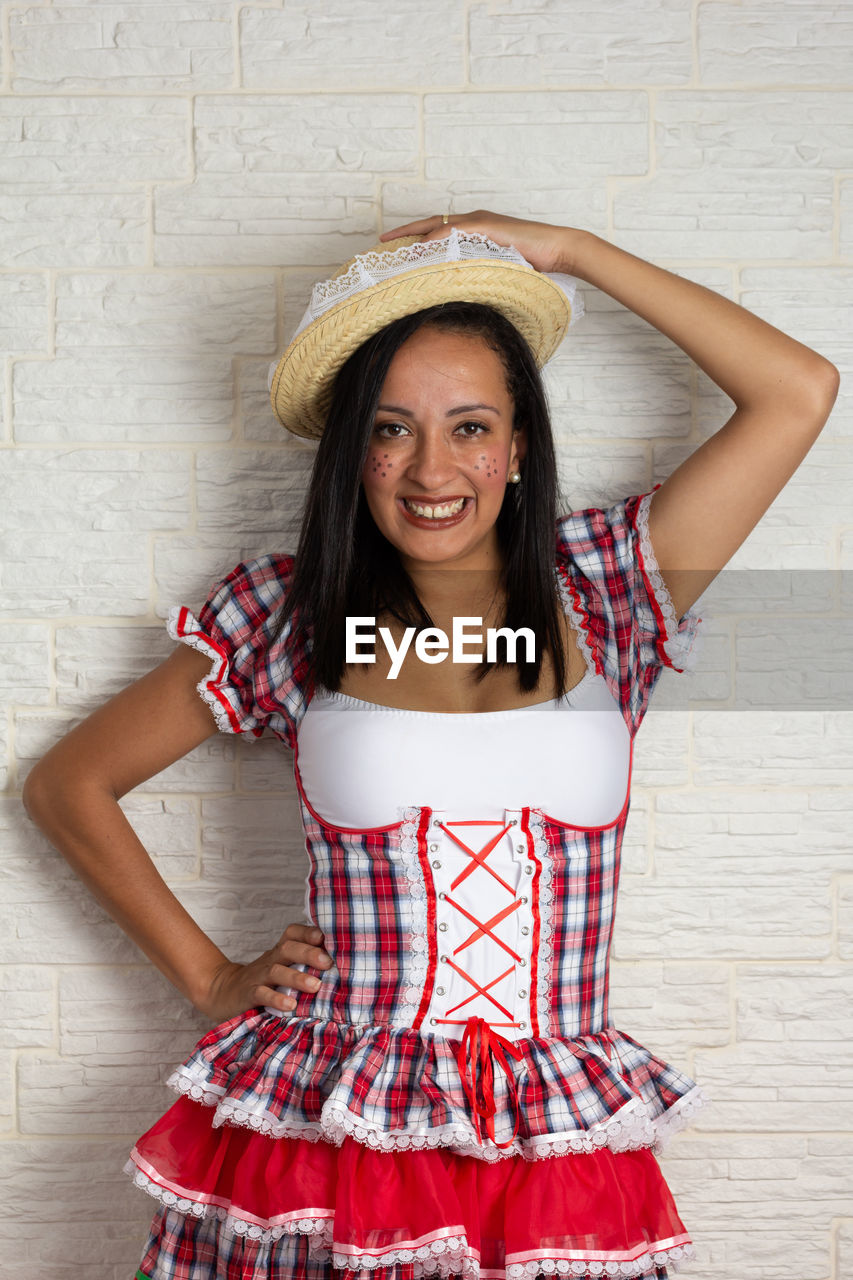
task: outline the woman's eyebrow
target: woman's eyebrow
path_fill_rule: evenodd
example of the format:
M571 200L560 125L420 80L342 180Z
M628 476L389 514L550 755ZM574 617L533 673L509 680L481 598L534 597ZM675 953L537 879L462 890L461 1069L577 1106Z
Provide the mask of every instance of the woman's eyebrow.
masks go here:
M446 414L447 417L454 416L463 413L486 409L499 415L500 411L497 407L481 403L457 406L448 410ZM399 406L384 404L379 404L376 409L399 414L403 416L415 416L412 411Z
M384 411L396 413L405 416L414 416L413 412L399 406L384 404L379 404L377 407L377 411L381 410Z
M482 403L461 405L447 411L446 416L455 416L453 415L484 409L499 414L500 410L496 407Z

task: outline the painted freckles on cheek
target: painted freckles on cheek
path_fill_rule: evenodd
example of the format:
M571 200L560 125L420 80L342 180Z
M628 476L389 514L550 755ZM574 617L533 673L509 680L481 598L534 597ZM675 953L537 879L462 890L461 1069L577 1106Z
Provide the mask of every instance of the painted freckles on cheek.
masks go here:
M474 470L479 471L485 471L485 478L492 479L497 478L500 474L498 462L498 458L494 457L487 459L487 454L482 454L478 456L478 461L474 463Z
M393 464L389 459L388 453L383 453L381 457L377 454L371 454L368 459L368 465L372 473L381 477L385 477L388 472L392 470Z

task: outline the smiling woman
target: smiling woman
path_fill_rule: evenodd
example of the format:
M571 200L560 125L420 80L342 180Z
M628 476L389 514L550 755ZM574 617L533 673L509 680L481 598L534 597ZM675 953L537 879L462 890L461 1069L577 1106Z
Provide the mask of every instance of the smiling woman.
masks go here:
M327 421L315 462L291 586L278 623L282 629L299 610L313 621L312 661L316 678L325 686L374 698L373 673L344 668L346 618L378 615L380 626L452 629L453 616L477 614L489 625L531 629L537 639L533 655L508 668L505 659L481 664L475 678L486 696L510 702L537 689L545 660L558 696L567 688L566 624L555 589L553 559L557 496L556 464L548 412L537 363L525 339L505 315L481 303L453 300L404 314L367 339L341 366L331 390ZM421 666L408 664L403 696L457 709L470 693L449 674L440 682ZM561 292L566 323L572 302ZM447 504L457 504L457 511L436 517Z
M422 1276L509 1280L561 1276L663 1279L693 1248L654 1155L703 1101L699 1085L612 1024L608 970L636 735L663 667L683 671L700 620L690 607L766 510L819 433L833 403L838 377L823 358L719 296L578 231L480 213L411 223L316 287L307 315L271 377L271 405L289 431L320 438L296 557L271 554L238 566L212 589L197 617L183 606L169 620L179 651L69 734L28 776L27 808L127 931L188 998L217 1023L169 1080L180 1098L134 1146L128 1171L158 1203L138 1280L415 1280ZM306 923L247 964L227 958L178 905L124 818L116 800L220 728L224 733L273 734L291 750L308 857ZM539 372L580 312L569 271L596 285L671 336L736 402L732 419L653 491L558 517L554 446ZM436 664L424 638L469 619L535 636L534 652ZM347 619L374 619L388 638L372 664L346 652Z
M510 476L516 473L524 452L524 428L515 426L514 405L503 360L481 339L427 324L415 332L395 354L387 373L362 480L368 508L378 528L397 549L408 572L437 561L454 568L489 569L498 566L500 554L496 525ZM412 530L428 531L428 539Z

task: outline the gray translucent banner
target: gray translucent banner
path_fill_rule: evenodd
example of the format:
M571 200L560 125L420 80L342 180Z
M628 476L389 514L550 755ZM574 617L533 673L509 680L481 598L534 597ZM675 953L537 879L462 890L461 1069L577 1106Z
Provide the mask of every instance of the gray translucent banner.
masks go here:
M688 707L725 710L816 711L853 709L853 573L845 570L722 570L692 608L703 619L693 653L683 676L664 672L653 695L649 709Z
M696 573L696 594L705 586L691 610L703 619L683 675L665 668L656 684L648 710L698 709L788 711L835 711L853 709L853 572L838 570L724 570L706 587L707 575ZM468 614L488 619L498 577L473 571L434 570L419 573L418 584L422 599L435 605L433 616L437 625L449 631L453 615ZM692 576L685 572L669 575L662 571L683 593Z

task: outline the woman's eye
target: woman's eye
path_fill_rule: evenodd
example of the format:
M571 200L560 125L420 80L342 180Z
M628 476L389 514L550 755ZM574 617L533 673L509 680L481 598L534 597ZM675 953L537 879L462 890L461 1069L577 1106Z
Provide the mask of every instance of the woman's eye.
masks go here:
M399 438L409 430L404 424L392 422L385 422L376 424L374 429L377 434L386 438Z
M471 420L460 424L456 429L461 434L470 438L488 432L490 429L487 424Z

